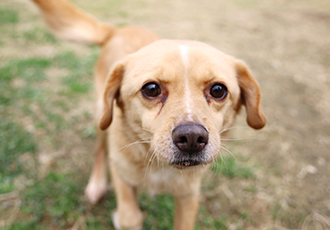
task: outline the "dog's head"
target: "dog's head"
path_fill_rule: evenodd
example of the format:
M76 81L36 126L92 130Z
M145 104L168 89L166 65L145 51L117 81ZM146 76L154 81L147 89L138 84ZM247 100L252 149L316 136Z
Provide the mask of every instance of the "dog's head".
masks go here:
M150 152L156 154L157 158L164 162L180 168L209 163L216 159L220 151L221 133L231 126L237 113L242 105L246 106L247 122L252 128L259 129L265 125L265 117L260 106L260 91L257 83L244 63L215 49L203 43L188 41L179 41L161 40L145 47L135 53L130 55L115 65L106 83L104 99L104 109L100 124L100 128L105 131L111 123L112 117L113 100L117 98L117 103L121 109L123 121L129 134L137 138L131 141L144 140L150 140Z

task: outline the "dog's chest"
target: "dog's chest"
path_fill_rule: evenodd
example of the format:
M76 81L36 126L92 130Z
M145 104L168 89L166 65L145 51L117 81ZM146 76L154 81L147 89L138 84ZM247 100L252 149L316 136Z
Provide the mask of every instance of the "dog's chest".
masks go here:
M144 187L152 195L163 193L169 193L173 195L183 195L192 191L198 190L199 186L199 173L188 172L186 170L182 170L176 169L170 166L148 167L141 170L141 168L137 167L133 164L129 164L125 163L120 165L121 167L117 168L119 173L125 181L135 186ZM119 166L119 164L116 165Z
M148 191L152 194L157 194L160 192L170 192L166 190L177 190L174 188L182 187L185 182L184 180L184 176L178 172L174 171L176 169L171 169L165 168L167 169L161 168L163 169L154 170L149 173L146 174L146 185L148 189Z
M179 196L184 195L193 191L197 191L200 185L199 174L193 176L191 172L183 171L170 167L160 168L151 172L146 174L145 186L151 195L162 193L169 193L173 195Z
M160 168L162 169L153 170L149 172L146 172L145 185L147 189L151 195L155 195L163 192L176 193L180 191L180 189L178 188L187 187L184 185L188 185L185 182L184 177L178 170L170 168Z

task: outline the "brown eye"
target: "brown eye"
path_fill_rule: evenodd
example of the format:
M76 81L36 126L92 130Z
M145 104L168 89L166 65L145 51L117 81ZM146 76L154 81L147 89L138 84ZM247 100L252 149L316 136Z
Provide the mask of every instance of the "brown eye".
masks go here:
M141 92L142 90L142 94L146 97L156 97L160 95L161 94L161 90L158 84L151 82L152 83L148 83L143 86Z
M227 95L228 94L227 87L225 85L221 84L216 84L212 86L210 90L210 95L215 98L218 99L224 99Z

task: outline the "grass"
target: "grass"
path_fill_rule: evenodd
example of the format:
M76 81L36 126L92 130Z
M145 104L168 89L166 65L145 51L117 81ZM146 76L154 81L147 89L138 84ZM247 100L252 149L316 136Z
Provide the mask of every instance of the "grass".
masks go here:
M50 224L56 226L64 228L69 226L72 219L73 222L79 214L83 212L85 208L84 203L81 199L82 187L77 178L72 174L66 174L54 172L50 172L44 179L36 183L27 190L23 195L23 199L22 209L24 213L34 217L30 222L39 225L41 220L46 219L50 219Z
M86 182L73 179L74 170L67 173L53 171L41 176L38 169L39 165L37 157L41 144L50 143L56 150L58 145L63 144L58 137L62 133L71 128L76 122L74 117L62 116L80 100L79 95L86 95L92 88L92 72L96 56L92 49L89 56L79 57L72 52L62 53L49 58L41 57L35 57L19 59L9 59L0 66L0 169L0 195L19 190L21 203L19 215L21 220L8 225L5 229L48 229L48 224L60 227L68 226L75 218L83 213L83 202L79 200L82 193L81 189ZM31 41L43 42L47 44L54 44L55 38L41 30L33 30L18 37L15 33L7 35L19 39L25 39L27 43ZM52 69L65 70L63 75L58 76L60 84L56 86L51 84L51 76L47 76L46 72ZM17 13L7 10L5 15L0 17L1 23L13 23L17 21ZM0 206L0 215L10 212L11 206ZM46 219L52 220L46 224L42 224ZM86 118L89 112L84 112ZM93 131L88 131L90 137ZM70 98L69 103L66 98Z
M71 153L71 139L66 137L76 136L82 139L75 144L80 144L82 148L89 148L86 152L93 152L93 148L86 146L84 142L95 137L95 131L92 125L92 111L83 108L81 115L74 115L80 104L89 100L92 93L93 85L92 77L94 66L98 53L98 49L94 47L88 49L88 55L82 55L75 50L61 50L61 43L44 29L32 26L30 30L19 31L11 29L10 25L18 23L23 10L2 8L0 12L0 25L4 25L6 32L1 36L0 49L5 46L8 40L21 41L27 46L41 45L59 48L60 51L46 57L37 53L30 57L18 58L9 56L0 63L0 197L17 191L20 195L14 199L20 202L19 210L9 215L16 216L16 221L1 220L1 216L10 213L14 208L9 201L0 199L0 228L8 230L33 229L63 229L72 228L75 224L80 223L88 229L113 229L110 215L115 208L115 197L113 192L109 192L101 204L95 207L91 207L83 200L83 190L87 182L89 169L75 168L69 156L59 157L54 164L49 166L49 171L42 171L39 156L46 146L47 154L64 148L67 153ZM152 198L143 192L139 197L139 204L145 215L144 229L173 229L174 202L172 197L166 194ZM223 160L219 159L212 167L217 177L238 178L248 179L254 176L252 169L242 166L235 158L229 157ZM202 202L199 214L203 217L198 223L195 229L227 229L227 223L230 219L212 215ZM208 189L213 189L217 186L215 181ZM121 18L128 16L120 11ZM34 21L33 16L29 20Z
M13 24L19 22L19 20L18 13L15 11L8 9L0 9L0 25L7 24Z
M240 177L247 179L250 178L254 177L253 170L252 168L248 167L241 166L239 162L234 157L230 156L228 157L222 157L224 158L219 157L213 164L211 169L214 173L221 174L229 178Z
M0 149L1 153L5 153L2 155L1 162L0 173L5 174L15 174L20 171L18 166L9 166L13 163L18 159L21 154L28 152L35 152L37 148L36 143L31 133L24 131L22 127L14 123L7 120L0 120L0 129L2 130L0 138Z
M160 230L173 229L174 204L174 200L172 196L166 194L158 196L152 199L149 195L145 194L141 194L139 197L139 202L141 209L147 213L147 217L144 220L144 229L158 229Z
M58 40L56 39L51 35L44 29L39 28L35 28L35 29L27 31L24 32L21 36L24 40L33 41L37 42L37 43L41 44L46 43L44 44L50 43L54 43L54 44L58 42Z

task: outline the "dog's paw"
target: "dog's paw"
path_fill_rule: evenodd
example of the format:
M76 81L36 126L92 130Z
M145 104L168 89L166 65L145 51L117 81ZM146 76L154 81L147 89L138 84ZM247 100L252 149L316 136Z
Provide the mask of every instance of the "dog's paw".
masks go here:
M118 217L118 213L116 212L115 211L112 215L112 221L114 226L116 230L121 230L119 223Z
M95 204L104 196L107 191L107 183L96 183L92 181L90 181L87 186L85 190L85 196L88 202L92 204Z
M118 217L118 213L116 212L115 211L112 215L112 221L114 226L116 230L122 230L122 228L120 226ZM133 228L129 228L129 230L142 230L142 227L135 227Z

